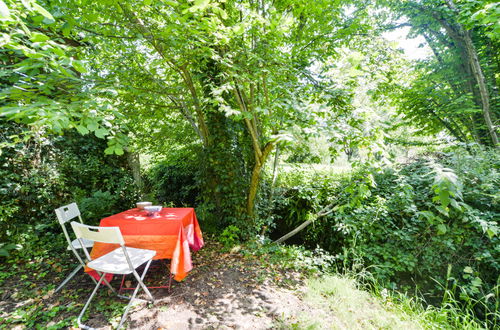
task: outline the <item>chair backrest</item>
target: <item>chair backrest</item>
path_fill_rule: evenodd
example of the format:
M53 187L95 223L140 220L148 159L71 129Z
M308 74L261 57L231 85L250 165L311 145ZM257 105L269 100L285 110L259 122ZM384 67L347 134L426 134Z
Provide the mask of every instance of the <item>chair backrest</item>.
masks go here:
M80 212L76 203L73 203L66 205L59 208L55 210L58 219L60 224L63 225L67 222L77 217L79 218L80 222L82 222Z
M72 220L71 225L77 238L79 239L83 238L97 242L107 243L114 244L119 244L123 246L125 243L119 227L107 227L89 226L73 221Z
M71 241L72 241L69 235L65 226L65 223L73 219L78 218L81 224L83 222L81 218L80 212L76 203L72 203L67 205L66 205L59 208L55 210L56 215L61 226L64 234L70 247L71 247Z
M119 227L107 227L89 226L73 221L72 220L71 224L76 236L80 241L83 247L83 238L96 242L115 244L119 244L123 251L130 269L131 271L135 270L131 262L130 257L125 247L125 242ZM83 250L88 260L91 261L92 259L86 248L83 249Z

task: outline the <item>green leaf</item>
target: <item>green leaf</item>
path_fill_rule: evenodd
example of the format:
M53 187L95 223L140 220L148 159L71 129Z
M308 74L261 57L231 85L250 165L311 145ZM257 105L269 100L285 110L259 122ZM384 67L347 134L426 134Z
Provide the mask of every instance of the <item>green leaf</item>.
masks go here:
M36 3L33 3L32 5L34 10L41 14L42 15L46 18L51 19L49 20L54 20L53 16L45 9Z
M73 67L79 72L82 73L86 73L88 72L86 68L83 66L81 61L75 60L72 63Z
M442 214L446 216L448 216L449 215L448 208L447 208L440 206L436 206L435 208Z
M123 155L124 153L124 152L123 148L122 148L118 146L114 149L115 154L119 155Z
M471 282L471 286L472 285L475 287L481 287L482 285L482 281L479 277L475 277Z
M68 37L71 31L71 25L67 22L65 22L62 27L61 29L64 36Z
M486 233L490 239L494 238L496 236L497 232L497 228L495 227L489 227L486 231Z
M450 195L448 191L446 190L441 190L439 193L439 200L442 205L442 206L446 208L450 203Z
M425 217L427 221L430 224L434 224L434 221L435 217L433 213L429 211L421 211L417 213L420 214L418 215Z
M9 9L6 5L2 0L0 0L0 18L10 18L10 13Z
M42 33L34 32L33 31L30 39L32 40L30 41L37 42L42 42L46 41L50 39L49 37Z
M105 154L110 155L114 153L115 151L115 146L110 146L104 150Z
M473 269L469 266L465 267L463 271L466 273L472 274L473 273Z
M108 136L109 131L107 129L103 128L98 128L100 129L95 130L94 134L99 138L104 138L107 134Z
M98 123L95 121L90 121L87 125L88 130L90 131L94 131L98 129Z
M447 226L444 224L439 224L437 227L437 233L441 235L446 233L447 231Z
M61 57L65 56L65 52L62 49L58 48L52 48L52 52L57 55Z
M89 131L85 126L81 125L77 125L76 128L78 132L82 135L85 135L89 133Z
M240 23L240 24L235 25L232 29L233 31L236 35L240 35L244 33L245 29L245 26L244 25Z

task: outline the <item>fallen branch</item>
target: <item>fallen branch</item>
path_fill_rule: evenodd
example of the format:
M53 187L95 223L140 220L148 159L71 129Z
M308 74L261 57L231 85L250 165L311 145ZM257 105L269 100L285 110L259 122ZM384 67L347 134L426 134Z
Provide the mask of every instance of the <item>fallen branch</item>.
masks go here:
M334 204L330 204L318 212L313 218L308 220L304 222L296 228L285 235L281 237L274 242L279 243L280 243L295 235L314 221L321 217L331 214L334 210L333 208Z

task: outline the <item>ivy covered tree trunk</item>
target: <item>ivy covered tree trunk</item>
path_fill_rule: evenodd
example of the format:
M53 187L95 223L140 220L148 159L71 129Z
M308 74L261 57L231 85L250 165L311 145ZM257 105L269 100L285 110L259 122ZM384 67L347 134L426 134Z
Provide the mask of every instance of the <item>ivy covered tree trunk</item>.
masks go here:
M208 132L207 137L207 142L202 151L200 168L204 168L201 179L204 184L204 193L207 200L214 202L218 219L213 219L222 225L233 224L246 217L245 201L247 200L247 189L250 178L250 164L246 155L250 148L245 137L245 128L242 123L233 121L228 118L215 105L205 104L205 120L203 124ZM211 99L213 90L224 84L221 71L214 60L207 59L206 64L196 76L200 76L201 90L204 98ZM219 49L213 50L217 52L223 52Z
M223 113L213 111L207 114L207 126L211 133L209 136L209 146L203 149L200 159L200 167L202 170L199 174L204 188L202 193L205 200L214 202L216 219L212 220L222 225L233 224L245 217L246 210L245 205L249 176L247 165L244 160L245 145L241 145L239 141L235 141L234 136L235 132L240 131L242 127L226 118Z
M252 173L248 195L247 200L247 207L246 211L249 216L254 217L255 201L258 190L260 182L260 178L262 169L270 153L273 149L275 143L269 142L263 149L262 154L257 160L253 168Z

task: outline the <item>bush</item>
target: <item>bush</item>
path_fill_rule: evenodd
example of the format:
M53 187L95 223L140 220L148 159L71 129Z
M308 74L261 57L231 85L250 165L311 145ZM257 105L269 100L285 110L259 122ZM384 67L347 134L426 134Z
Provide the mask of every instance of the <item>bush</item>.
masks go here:
M71 202L77 202L90 218L84 220L88 223L98 224L100 218L132 206L138 195L124 156L106 156L103 151L106 147L106 142L93 136L82 136L73 131L63 136L32 137L14 142L5 142L0 145L0 221L0 243L8 243L23 244L30 241L32 237L51 232L62 237L61 230L55 216L54 209ZM25 127L0 120L0 128L6 136L21 135L27 132Z
M156 164L155 166L151 168L147 174L147 183L148 189L160 203L172 204L179 207L184 206L195 207L200 191L199 185L196 180L196 173L197 171L192 162L177 162L170 160L166 160Z
M314 214L321 208L332 202L335 211L328 216L317 220L302 233L302 239L312 247L317 244L334 254L341 264L352 265L359 262L371 269L377 280L392 288L397 287L414 291L415 287L436 298L444 292L443 287L451 287L450 280L456 287L467 288L461 291L461 299L465 301L470 298L483 301L489 295L488 306L495 306L495 290L497 286L500 256L497 221L500 217L499 196L500 177L498 172L500 158L496 151L479 151L471 157L458 150L449 154L441 154L431 158L419 158L407 163L379 168L360 168L350 180L332 181L329 186L325 181L316 180L289 187L275 206L287 231L293 228ZM452 272L447 277L449 264Z

